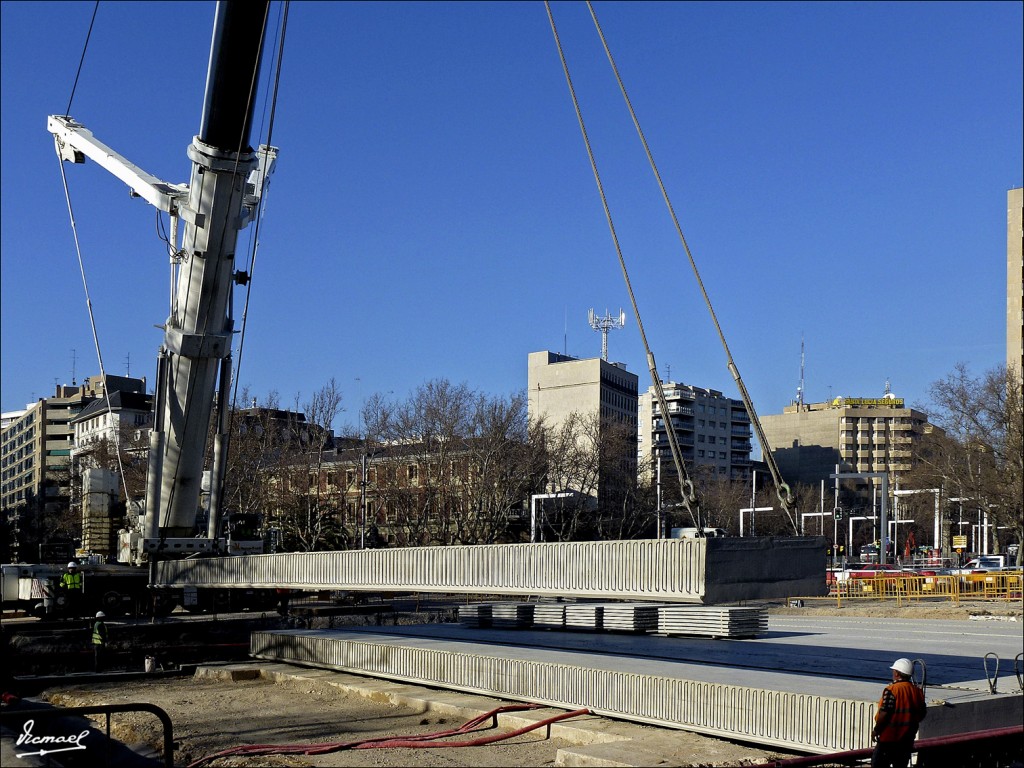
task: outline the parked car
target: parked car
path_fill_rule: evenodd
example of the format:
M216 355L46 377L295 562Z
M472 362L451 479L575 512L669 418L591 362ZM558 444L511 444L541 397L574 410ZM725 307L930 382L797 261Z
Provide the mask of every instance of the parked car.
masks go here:
M843 568L829 569L826 574L826 581L830 583L837 582L841 583L850 579L860 579L881 578L914 573L891 564L865 563L847 563Z

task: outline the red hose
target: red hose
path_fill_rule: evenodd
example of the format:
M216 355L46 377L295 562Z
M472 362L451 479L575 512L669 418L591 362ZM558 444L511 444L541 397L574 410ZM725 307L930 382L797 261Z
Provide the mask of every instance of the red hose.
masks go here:
M1024 725L992 729L917 740L913 746L916 752L963 743L1010 736L1024 733ZM793 768L837 763L848 764L870 757L873 752L873 748L867 748L822 755L806 756L777 760L767 765L775 767Z
M497 714L542 708L539 704L518 704L498 707L471 719L458 728L440 732L402 737L391 737L311 745L306 744L280 745L263 744L243 745L218 752L199 759L191 763L187 768L200 768L221 757L244 755L268 755L291 754L318 755L349 749L455 747L468 747L484 745L512 738L562 720L591 713L586 708L565 712L509 732L455 742L438 742L437 739L470 733L481 730L480 726L488 720L493 720L489 728L497 726Z

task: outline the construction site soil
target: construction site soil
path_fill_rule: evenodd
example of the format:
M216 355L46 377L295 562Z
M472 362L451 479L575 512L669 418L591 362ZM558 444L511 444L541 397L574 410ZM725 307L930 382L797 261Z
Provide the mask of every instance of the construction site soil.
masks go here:
M220 663L188 677L152 677L119 681L116 674L77 683L68 678L39 691L38 699L62 707L145 702L163 708L171 717L177 743L174 765L188 765L204 757L246 744L297 744L320 748L361 740L416 736L456 728L468 719L508 702L331 672L248 662ZM216 758L212 766L514 766L583 765L744 766L770 763L787 753L683 732L582 716L554 726L550 732L543 728L487 745L420 749L402 748L347 749L316 754L235 755ZM922 619L987 619L1022 621L1021 602L919 603L900 605L882 601L845 602L807 601L800 608L781 603L769 607L769 612L787 615L835 615ZM146 654L160 655L161 646L180 648L184 643L202 645L212 630L226 647L256 626L281 626L283 620L273 615L239 621L219 621L216 627L169 623L127 632L125 627L112 626L112 652L135 669L141 648L128 652L117 643L142 643ZM152 756L159 754L160 726L150 713L124 713L112 718L111 737ZM67 646L81 641L68 637L69 629L57 640L30 634L9 636L9 658L22 674L30 657L57 651L73 653ZM497 716L497 727L455 740L476 739L521 728L526 723L561 713L557 709ZM440 614L394 614L386 623L406 624L439 619ZM307 618L309 626L337 626L353 623L336 616Z

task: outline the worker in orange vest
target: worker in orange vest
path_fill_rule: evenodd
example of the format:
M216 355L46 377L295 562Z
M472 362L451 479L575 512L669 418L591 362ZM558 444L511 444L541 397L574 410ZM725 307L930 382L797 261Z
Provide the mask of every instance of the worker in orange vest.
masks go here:
M872 768L907 768L920 722L926 717L926 705L923 692L912 680L913 664L909 659L899 658L892 664L892 683L884 689L876 711L872 737L876 742L871 763Z

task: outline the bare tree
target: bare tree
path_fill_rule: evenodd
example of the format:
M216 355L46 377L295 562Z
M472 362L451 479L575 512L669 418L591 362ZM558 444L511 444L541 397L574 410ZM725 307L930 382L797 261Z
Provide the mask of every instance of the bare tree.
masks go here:
M1000 366L977 377L973 376L965 364L958 364L948 376L932 384L929 395L934 406L930 411L933 423L942 428L929 434L917 459L915 476L922 487L945 487L954 489L960 497L973 499L977 505L987 509L997 527L1009 530L1019 545L1024 535L1022 488L1024 484L1024 414L1022 410L1022 381L1020 372ZM1017 563L1021 564L1021 551L1018 545Z
M343 548L351 542L351 535L341 526L338 494L327 491L325 463L334 440L333 425L341 410L342 392L333 378L300 407L297 395L294 414L303 413L304 420L293 419L285 428L281 459L274 475L275 504L278 522L282 528L284 548L299 551L313 551Z

